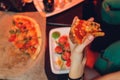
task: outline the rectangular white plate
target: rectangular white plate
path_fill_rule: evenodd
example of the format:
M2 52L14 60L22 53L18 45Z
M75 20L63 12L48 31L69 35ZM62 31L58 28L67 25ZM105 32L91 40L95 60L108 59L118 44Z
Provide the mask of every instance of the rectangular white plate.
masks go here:
M56 43L56 38L55 40L52 36L52 33L58 31L56 32L60 32L61 37L63 35L67 35L68 36L70 29L70 27L66 27L62 28L56 28L51 30L49 34L49 45L50 53L49 51L50 56L50 60L52 72L56 74L64 74L69 72L69 68L61 69L60 70L58 66L57 68L56 61L59 56L60 55L56 54L54 50L57 44Z

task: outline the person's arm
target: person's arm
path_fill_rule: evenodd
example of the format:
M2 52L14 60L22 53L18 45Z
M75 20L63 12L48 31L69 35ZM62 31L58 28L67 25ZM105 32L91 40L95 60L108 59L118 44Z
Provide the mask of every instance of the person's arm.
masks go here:
M93 41L94 37L93 36L89 34L89 36L88 34L82 44L76 45L74 47L72 51L71 58L71 65L69 75L70 78L75 79L82 77L84 72L84 69L86 61L86 56L83 50L84 50L85 47Z
M83 41L82 44L74 44L70 43L71 51L71 65L69 74L69 78L77 80L75 79L78 79L83 76L85 64L86 62L86 56L84 52L85 47L89 44L94 40L94 36L90 34L86 35L86 36ZM90 18L89 21L93 21L94 19L95 18Z
M93 80L120 80L120 71L116 72L115 72L108 74L105 75L95 79Z

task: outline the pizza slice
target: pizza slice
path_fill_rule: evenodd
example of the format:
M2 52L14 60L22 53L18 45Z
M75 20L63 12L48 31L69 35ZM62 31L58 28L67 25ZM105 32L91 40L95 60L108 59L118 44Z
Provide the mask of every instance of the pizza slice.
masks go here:
M70 39L72 42L72 43L76 44L74 43L81 44L83 39L86 35L86 34L90 34L89 33L95 36L96 37L103 36L106 34L101 30L100 26L101 25L95 22L83 20L81 20L77 17L75 17L71 26L70 32L69 35Z
M13 26L11 26L11 28L9 32L10 34L9 41L13 43L23 54L27 54L31 56L30 57L33 59L37 59L36 58L38 55L40 50L41 44L41 35L39 25L33 18L26 16L18 15L14 15L13 18Z

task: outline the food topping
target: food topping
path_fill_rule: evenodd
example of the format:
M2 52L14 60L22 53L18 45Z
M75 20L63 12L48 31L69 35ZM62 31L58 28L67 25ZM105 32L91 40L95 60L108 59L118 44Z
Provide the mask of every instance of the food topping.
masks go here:
M70 59L71 53L70 49L70 45L68 41L68 36L66 35L62 35L60 36L59 36L57 40L55 39L57 45L56 45L54 49L55 51L55 55L56 53L58 57L56 61L57 64L60 63L58 64L60 65L56 65L60 67L60 69L65 69L65 65L67 70L68 67L70 67L70 63L71 63Z
M28 19L23 17L15 17L13 20L13 26L11 26L11 28L9 32L10 33L9 40L11 42L18 48L19 48L20 51L24 53L26 53L30 55L34 55L38 46L39 42L38 44L38 40L39 36L38 38L36 27L35 28L36 24L35 23Z

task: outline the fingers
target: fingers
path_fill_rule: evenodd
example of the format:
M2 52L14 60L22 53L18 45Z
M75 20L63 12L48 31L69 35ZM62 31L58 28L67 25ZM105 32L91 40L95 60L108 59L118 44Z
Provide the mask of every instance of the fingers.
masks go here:
M85 47L93 41L95 37L93 35L90 34L86 35L86 36L83 41L82 45Z
M79 44L74 47L74 51L81 53L83 52L84 48L94 40L94 36L90 34L86 35L86 36L83 41L82 44Z
M94 18L92 17L87 20L89 21L94 21Z
M87 60L86 54L83 58L82 64L85 65Z

